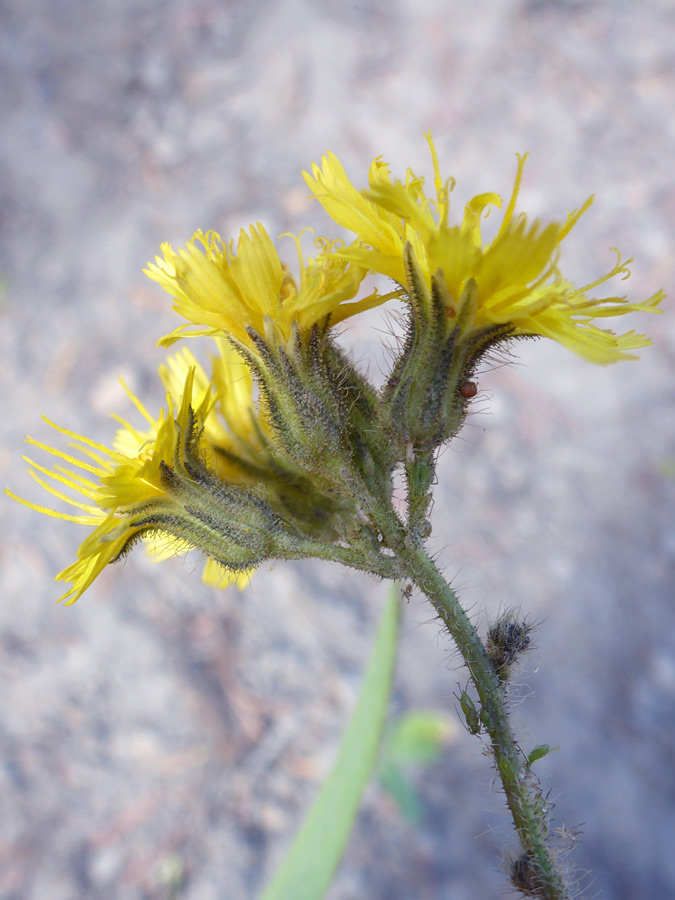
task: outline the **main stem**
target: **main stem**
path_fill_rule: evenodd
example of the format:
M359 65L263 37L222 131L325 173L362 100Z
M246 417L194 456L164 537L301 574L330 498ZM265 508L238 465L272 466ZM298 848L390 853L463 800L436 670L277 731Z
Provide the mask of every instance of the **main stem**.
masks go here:
M559 872L547 841L547 805L536 779L531 772L526 758L516 743L511 726L505 686L498 676L482 641L455 594L426 552L415 529L406 527L392 508L388 496L374 497L370 509L373 522L377 524L399 570L399 577L411 579L428 597L448 630L463 658L480 700L479 719L490 738L493 755L523 852L514 862L511 877L512 884L524 894L542 900L570 900L570 895ZM409 487L427 495L428 483L408 471ZM426 506L420 502L415 505L416 517L421 521L426 515Z
M519 872L525 889L521 886L524 893L547 900L569 900L569 895L547 844L546 804L536 781L531 775L526 759L516 743L511 727L505 689L497 676L480 638L456 596L423 548L408 540L396 548L398 560L405 567L408 577L426 594L453 638L463 658L480 699L480 719L490 738L495 762L523 851Z

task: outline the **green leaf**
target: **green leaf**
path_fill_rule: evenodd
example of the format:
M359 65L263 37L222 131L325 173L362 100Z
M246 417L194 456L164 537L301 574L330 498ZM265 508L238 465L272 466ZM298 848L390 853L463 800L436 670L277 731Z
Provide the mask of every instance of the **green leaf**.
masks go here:
M413 710L399 719L387 739L383 754L383 758L386 763L405 766L410 765L424 766L432 764L442 755L444 748L453 732L453 725L445 713L423 710Z
M423 810L419 795L409 775L396 765L385 764L381 769L378 776L381 785L390 795L398 807L404 819L412 825L416 825L422 818Z
M527 758L527 766L531 767L533 763L549 754L549 753L554 752L559 749L559 747L549 748L551 747L547 744L536 746L530 753Z
M376 764L391 691L398 636L399 612L399 587L393 587L381 617L371 657L354 711L342 741L335 766L321 788L282 864L263 894L260 900L321 900L329 887L348 842L362 798Z
M415 825L422 817L422 805L408 770L430 765L441 756L446 745L454 733L455 725L446 714L438 711L415 710L401 716L391 729L385 738L378 778L382 787L391 795L406 820Z

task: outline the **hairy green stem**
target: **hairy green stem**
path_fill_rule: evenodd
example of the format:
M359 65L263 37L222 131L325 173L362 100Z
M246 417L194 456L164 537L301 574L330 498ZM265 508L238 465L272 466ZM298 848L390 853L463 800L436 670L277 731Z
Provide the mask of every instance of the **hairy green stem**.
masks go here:
M433 474L432 459L427 460L427 467L415 458L408 461L406 469L410 498L414 500L407 527L393 509L390 498L371 493L367 507L368 514L392 555L385 565L372 570L383 576L386 567L398 568L398 577L412 580L430 600L457 646L468 669L480 701L479 722L489 736L494 759L521 847L521 854L514 860L511 873L512 884L524 894L542 900L571 900L549 844L547 806L537 780L530 771L527 758L517 744L511 726L505 684L499 677L482 641L454 592L424 549L420 525L425 521L428 504L428 488ZM357 496L362 486L359 477L346 472L344 482Z
M399 561L404 564L408 577L426 594L453 638L469 671L481 702L480 719L490 738L494 758L523 852L521 869L530 886L526 893L544 900L569 900L569 894L547 843L546 803L535 779L531 776L526 759L516 742L511 727L505 688L498 677L480 638L455 594L422 547L409 541L396 549Z
M416 452L411 452L405 463L405 475L407 487L407 500L408 526L414 540L421 540L428 535L428 527L427 518L431 501L430 489L435 473L433 453L428 453L426 457Z
M333 544L307 541L304 545L301 552L297 553L297 558L316 558L338 562L346 566L371 573L385 579L396 580L401 577L401 567L396 559L372 552L366 555L362 549L354 549ZM289 553L285 558L293 558Z

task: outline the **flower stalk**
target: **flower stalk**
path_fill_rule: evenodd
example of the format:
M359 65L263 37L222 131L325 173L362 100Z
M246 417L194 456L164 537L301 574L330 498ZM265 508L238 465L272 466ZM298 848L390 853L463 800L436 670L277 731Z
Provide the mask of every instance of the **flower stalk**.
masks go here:
M526 878L529 886L527 895L549 900L568 900L570 895L559 870L548 839L547 805L536 780L532 775L525 755L516 742L511 725L505 685L500 679L476 630L456 596L424 549L409 542L398 552L398 558L405 566L406 574L430 600L461 654L480 701L478 716L480 724L488 735L494 761L514 824L521 850L515 862L521 882L521 891Z

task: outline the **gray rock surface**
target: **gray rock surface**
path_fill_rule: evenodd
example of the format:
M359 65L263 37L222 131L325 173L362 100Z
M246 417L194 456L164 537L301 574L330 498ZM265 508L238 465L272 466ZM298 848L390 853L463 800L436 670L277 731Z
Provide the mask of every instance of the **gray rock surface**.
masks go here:
M626 290L637 299L673 285L675 97L674 8L668 0L622 3L355 0L312 2L101 0L97 3L6 0L0 9L0 265L5 286L0 332L3 399L0 476L18 492L44 503L20 461L24 434L52 439L38 414L106 443L114 433L108 412L129 413L118 373L152 406L162 405L155 340L177 324L167 297L140 272L164 240L181 245L200 226L231 235L258 219L274 233L313 224L323 233L336 233L307 195L299 172L329 147L361 183L372 158L382 153L398 172L429 169L422 132L432 127L444 171L457 177L456 208L473 192L510 189L516 151L530 150L521 205L533 214L557 218L595 191L597 202L568 242L564 270L583 284L611 265L611 245L636 258ZM75 607L56 606L53 575L73 558L83 529L48 519L4 500L0 554L0 897L7 900L251 900L273 870L331 760L359 682L386 586L319 562L265 566L243 593L203 587L192 558L155 566L140 553L105 574ZM517 344L517 363L485 372L472 420L442 458L432 544L482 628L498 608L517 603L540 623L536 645L520 675L518 725L525 744L561 745L538 765L561 827L584 827L572 859L589 894L622 900L660 900L675 893L675 731L675 419L673 415L675 319L667 303L664 314L629 323L655 339L638 362L596 370L550 343ZM511 832L479 742L457 729L442 761L418 778L426 815L413 830L377 786L371 789L330 900L470 900L506 895L498 857ZM415 595L406 610L394 709L451 708L463 673L422 598ZM382 313L374 312L346 329L344 340L377 376Z

